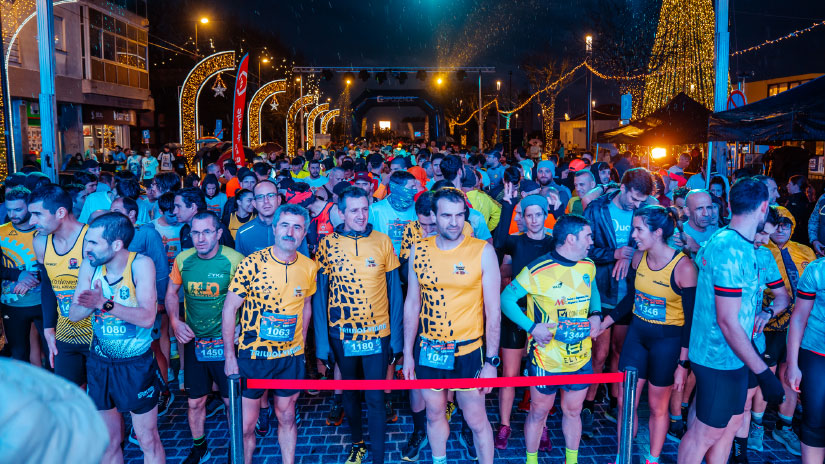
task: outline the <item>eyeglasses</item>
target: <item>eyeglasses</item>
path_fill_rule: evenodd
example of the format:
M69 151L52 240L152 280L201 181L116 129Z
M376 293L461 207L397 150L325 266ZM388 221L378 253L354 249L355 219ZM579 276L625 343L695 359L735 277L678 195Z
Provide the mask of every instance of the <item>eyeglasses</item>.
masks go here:
M781 223L777 228L777 230L784 231L791 230L792 226L791 224L787 223Z
M256 201L262 201L265 199L272 201L278 196L278 194L273 192L274 193L263 194L259 194L254 197Z
M196 231L194 230L190 231L190 235L192 238L196 238L202 235L205 236L209 236L214 235L217 231L218 230L207 229L206 230L200 231Z

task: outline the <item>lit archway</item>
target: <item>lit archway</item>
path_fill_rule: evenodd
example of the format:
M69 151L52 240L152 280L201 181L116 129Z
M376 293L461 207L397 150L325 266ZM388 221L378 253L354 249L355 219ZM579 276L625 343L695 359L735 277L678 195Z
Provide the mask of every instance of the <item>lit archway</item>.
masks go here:
M36 16L36 1L29 1L3 2L0 11L0 24L2 24L2 37L3 43L6 48L4 57L5 87L0 89L0 128L5 128L6 111L12 109L9 78L9 59L12 48L20 32L27 23ZM4 180L8 173L8 166L7 159L10 151L12 160L12 172L17 170L15 154L14 129L9 126L8 137L9 146L6 146L6 137L0 137L0 180ZM77 0L60 0L53 2L53 6L71 3L77 3ZM8 121L11 127L12 121Z
M279 93L284 93L286 89L286 79L279 79L267 83L260 88L253 96L251 100L247 111L248 129L248 138L247 142L250 147L255 147L262 144L261 135L261 124L260 126L263 105L269 98Z
M205 83L213 76L224 71L230 71L235 69L235 51L228 51L214 54L207 57L194 66L182 84L179 100L180 130L180 140L184 155L190 164L197 152L196 140L199 122L197 105L200 93Z
M295 135L294 120L298 112L304 107L311 105L316 104L318 97L314 95L306 95L295 100L289 108L286 118L286 148L288 156L293 156L295 151Z
M321 134L328 134L328 128L329 124L333 118L340 116L340 109L333 109L324 115L321 120Z
M324 103L316 106L312 109L307 117L306 134L307 145L311 147L315 145L315 123L318 117L329 109L329 103Z

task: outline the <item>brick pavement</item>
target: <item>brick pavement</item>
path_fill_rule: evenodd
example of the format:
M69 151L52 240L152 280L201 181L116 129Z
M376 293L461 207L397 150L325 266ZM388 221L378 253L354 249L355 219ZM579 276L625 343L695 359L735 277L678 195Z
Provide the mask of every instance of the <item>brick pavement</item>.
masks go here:
M298 433L296 463L315 463L332 464L344 462L348 435L346 421L339 427L326 426L325 421L331 394L323 391L319 396L300 395L297 411L301 416ZM168 414L159 419L160 436L170 464L182 463L193 443L187 422L185 392L175 391L176 397ZM579 457L580 464L603 464L615 461L616 446L616 425L603 418L601 406L597 406L595 438L581 442ZM399 411L399 420L387 426L386 462L400 462L400 453L406 443L407 433L412 430L412 420L401 393L393 393L392 397ZM798 463L800 459L784 451L784 447L769 437L776 416L770 410L765 417L765 450L761 453L749 451L750 463ZM523 424L527 414L516 410L512 416L513 433L507 450L496 450L495 463L524 464ZM226 463L228 440L227 424L222 413L206 420L207 437L213 456L209 463ZM554 449L548 453L540 453L538 462L560 464L564 462L564 443L561 428L561 414L548 418L548 425ZM281 463L275 422L268 436L258 440L258 447L253 462L265 464ZM451 422L451 438L448 442L448 463L470 463L457 439L461 421L456 415ZM634 464L643 458L645 451L647 413L643 405L640 409L640 430L634 445ZM678 444L667 440L660 460L662 464L675 463ZM142 455L138 447L127 442L124 452L125 463L142 463ZM494 393L488 396L487 406L488 414L495 428L498 415ZM428 446L419 458L420 463L432 462ZM516 397L517 401L522 397L519 390Z

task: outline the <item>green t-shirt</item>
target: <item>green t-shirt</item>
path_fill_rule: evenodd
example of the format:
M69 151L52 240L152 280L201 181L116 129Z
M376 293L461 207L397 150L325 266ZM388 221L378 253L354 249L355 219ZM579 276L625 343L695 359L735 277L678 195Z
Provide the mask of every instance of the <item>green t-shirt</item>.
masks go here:
M220 245L217 254L210 259L204 259L199 257L195 248L191 248L181 252L175 259L169 279L176 284L181 285L184 291L184 299L187 323L197 338L221 338L221 319L224 300L237 267L244 256L230 248Z

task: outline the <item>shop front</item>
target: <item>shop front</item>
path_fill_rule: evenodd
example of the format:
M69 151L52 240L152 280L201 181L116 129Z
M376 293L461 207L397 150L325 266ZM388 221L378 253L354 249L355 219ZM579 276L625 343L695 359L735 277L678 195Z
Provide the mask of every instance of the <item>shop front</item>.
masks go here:
M94 154L98 161L102 162L108 158L110 152L115 146L130 147L130 137L132 128L137 126L137 116L135 111L85 105L82 110L84 159Z

